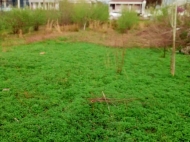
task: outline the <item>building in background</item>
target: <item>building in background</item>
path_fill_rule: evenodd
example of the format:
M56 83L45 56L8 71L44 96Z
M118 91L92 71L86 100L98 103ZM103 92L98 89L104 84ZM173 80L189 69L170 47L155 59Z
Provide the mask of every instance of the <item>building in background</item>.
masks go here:
M59 0L29 0L29 5L30 9L41 9L50 10L54 9L58 10L59 8Z
M16 7L20 8L29 7L32 9L38 9L36 8L47 9L59 9L59 0L0 0L0 11L7 11L11 10L12 7Z
M137 12L139 14L144 14L145 10L146 2L146 0L111 0L109 3L109 10L110 14L112 12L116 12L121 13L121 11L125 9L125 10L129 10L129 11L133 10Z
M163 7L164 6L170 5L176 2L178 6L179 5L183 5L187 3L190 3L190 0L163 0L162 3Z
M11 9L11 7L25 7L29 5L28 0L0 0L0 7L2 11L7 11Z

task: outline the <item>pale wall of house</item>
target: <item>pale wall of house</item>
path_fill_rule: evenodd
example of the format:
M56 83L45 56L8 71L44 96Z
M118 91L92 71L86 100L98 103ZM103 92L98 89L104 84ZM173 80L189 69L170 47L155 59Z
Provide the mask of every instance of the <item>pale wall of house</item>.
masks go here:
M113 7L109 7L109 11L112 12L121 12L123 8L124 9L129 10L134 10L138 13L141 13L142 6L139 4L132 5L126 4L116 4L115 7L115 9L111 8Z
M56 0L45 0L45 4L44 5L43 0L29 0L29 5L31 9L41 9L45 8L46 10L50 9L54 9L58 10L59 8L59 1L58 0L54 1Z

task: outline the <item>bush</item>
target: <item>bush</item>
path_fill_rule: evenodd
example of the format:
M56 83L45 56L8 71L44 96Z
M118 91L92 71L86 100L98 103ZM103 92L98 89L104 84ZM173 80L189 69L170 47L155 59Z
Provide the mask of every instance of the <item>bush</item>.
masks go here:
M67 0L62 0L64 1L60 1L60 23L63 24L71 24L72 22L73 7L73 4Z
M0 19L0 31L6 30L8 28L5 20L5 15L6 17L5 13L0 13L1 18Z
M89 21L92 20L103 22L109 21L108 20L109 15L108 10L108 6L104 4L101 3L93 4L86 3L85 1L79 1L79 3L75 4L73 7L72 20L73 22L84 26L84 30L86 26Z
M11 30L12 33L16 34L20 31L18 30L22 30L23 33L25 33L32 27L35 31L39 30L39 26L44 25L45 25L48 20L48 19L53 20L59 20L60 18L60 12L55 10L49 10L47 11L39 9L34 10L26 9L14 9L5 13L3 13L3 15L0 20L0 30L4 29L8 29Z
M28 9L23 10L19 9L12 9L12 10L6 13L6 15L5 20L7 25L11 30L14 34L19 32L20 28L23 32L26 32L32 24L31 20L32 18L31 11Z
M138 23L139 19L136 12L130 11L124 11L126 10L122 11L122 14L117 21L117 28L119 32L123 33L127 30L131 29L132 27L133 26Z
M91 9L92 5L88 3L87 3L84 1L79 1L79 3L75 4L73 8L72 19L73 22L79 24L79 25L83 25L84 29L85 30L87 22L90 20L92 12Z
M92 10L91 20L95 20L99 21L104 22L108 21L109 17L109 13L108 6L104 4L100 3L95 4L97 5L92 6L91 12Z
M39 30L39 26L44 25L45 25L45 24L47 20L46 11L38 9L37 9L33 11L31 11L31 17L30 21L31 19L31 24L34 30L34 31L38 31Z
M49 18L49 20L55 20L53 21L57 20L60 20L61 14L58 10L46 10L44 11L46 15L46 22Z

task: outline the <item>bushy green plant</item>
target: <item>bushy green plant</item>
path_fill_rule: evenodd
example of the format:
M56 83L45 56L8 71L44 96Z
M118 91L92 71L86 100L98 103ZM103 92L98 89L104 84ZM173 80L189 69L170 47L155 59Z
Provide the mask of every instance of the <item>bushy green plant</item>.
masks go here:
M132 27L133 26L138 23L139 19L137 13L133 11L129 11L123 10L122 13L121 17L118 18L117 23L117 28L119 32L123 33L127 30L131 29Z
M1 17L0 24L0 30L3 29L7 29L11 30L11 32L15 34L19 32L19 30L22 30L23 33L25 33L32 27L36 32L39 28L39 26L44 25L48 20L55 20L60 19L60 12L56 10L49 10L47 11L39 9L34 10L26 9L14 9L5 13L4 14L2 19Z
M0 13L0 31L7 29L7 25L5 19L5 15L6 17L5 13Z
M91 4L84 2L86 1L80 0L82 1L78 1L78 3L74 5L74 7L72 17L73 22L74 22L80 25L83 25L84 29L85 30L87 22L88 22L91 17L92 13L92 9L91 11L92 5L89 5Z
M63 24L68 24L72 23L72 18L73 8L73 4L67 0L62 0L64 1L60 1L60 10L59 8L60 14L60 23Z
M104 4L100 3L95 4L97 5L93 5L91 11L92 9L92 13L91 18L93 20L101 21L102 22L108 21L109 17L109 13L108 6Z
M106 5L102 3L91 4L87 3L84 1L78 1L78 3L73 6L72 20L75 24L76 23L80 25L84 25L83 26L85 30L86 26L89 21L90 20L94 20L102 22L106 22L108 20L109 16L108 9L107 5Z
M20 10L22 9L12 9L11 11L7 12L5 19L6 22L8 26L12 31L14 33L18 33L20 29L24 32L26 32L32 24L31 20L32 14L31 16L31 11L28 9Z
M37 31L39 30L39 26L44 25L45 24L47 20L46 11L40 9L36 9L36 10L31 11L31 24L34 30Z
M49 10L45 11L46 15L46 19L53 20L60 20L60 16L61 16L60 12L57 10Z

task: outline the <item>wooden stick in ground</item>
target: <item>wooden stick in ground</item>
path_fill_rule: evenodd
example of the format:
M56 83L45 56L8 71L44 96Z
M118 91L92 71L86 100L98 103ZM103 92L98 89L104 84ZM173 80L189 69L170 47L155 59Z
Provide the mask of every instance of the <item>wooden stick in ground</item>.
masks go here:
M106 97L103 91L102 92L103 96L107 104L109 112L110 114L110 108L107 101Z
M175 46L177 45L175 45L176 41L176 27L177 21L176 23L177 19L177 5L175 2L175 7L174 11L175 9L174 13L174 17L173 20L174 18L173 25L173 45L172 49L171 62L170 69L171 67L171 73L173 77L175 74L175 56L176 52L175 54L176 51L175 47L176 48Z

